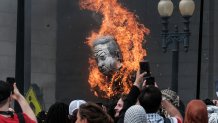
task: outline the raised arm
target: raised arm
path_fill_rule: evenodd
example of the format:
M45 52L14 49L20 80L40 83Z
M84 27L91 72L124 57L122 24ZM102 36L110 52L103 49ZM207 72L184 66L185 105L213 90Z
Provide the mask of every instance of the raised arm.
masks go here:
M161 103L163 108L168 112L171 117L175 117L181 121L182 123L183 119L183 118L181 114L177 108L172 104L168 101L166 100L162 100L162 102Z
M116 122L119 123L124 123L124 118L126 110L137 102L137 99L140 93L140 91L142 87L143 81L143 75L144 77L145 73L140 74L138 70L137 72L136 79L128 95L127 96L126 100L124 101L124 105L122 110L120 112L120 117L118 121Z
M31 119L37 123L37 120L35 115L33 111L26 100L22 94L21 95L16 85L16 82L14 85L14 92L12 96L12 98L18 102L23 112L24 113Z

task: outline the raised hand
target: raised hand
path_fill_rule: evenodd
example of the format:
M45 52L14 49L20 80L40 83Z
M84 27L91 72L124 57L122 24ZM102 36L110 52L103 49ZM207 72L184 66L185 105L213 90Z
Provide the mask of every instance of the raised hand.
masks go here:
M144 72L140 74L140 71L138 70L136 75L136 79L133 85L137 86L139 89L142 89L143 80L143 76L148 72Z

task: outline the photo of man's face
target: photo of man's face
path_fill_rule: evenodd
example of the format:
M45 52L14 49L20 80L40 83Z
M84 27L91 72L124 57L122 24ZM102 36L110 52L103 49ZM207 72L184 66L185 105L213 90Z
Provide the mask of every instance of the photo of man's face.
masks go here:
M120 63L119 62L117 59L118 58L113 57L110 53L108 49L108 45L106 44L98 44L100 45L96 45L94 48L94 55L97 61L98 67L100 72L101 72L106 75L107 75L113 72L118 68Z
M115 40L112 36L105 36L95 40L93 47L93 53L97 63L99 70L99 71L105 75L110 75L115 72L119 70L121 66L121 64L120 59L121 59L119 54L120 52L119 48Z

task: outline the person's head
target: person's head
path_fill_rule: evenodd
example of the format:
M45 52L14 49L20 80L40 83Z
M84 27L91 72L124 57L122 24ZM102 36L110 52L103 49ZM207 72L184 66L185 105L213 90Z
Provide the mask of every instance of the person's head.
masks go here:
M57 102L51 106L48 111L47 116L46 123L70 123L70 121L68 117L68 105L64 103L58 102Z
M96 104L92 103L87 103L80 105L79 109L77 113L77 118L76 123L113 123L113 121L111 117L104 111L103 110L103 109Z
M124 119L124 123L147 123L147 120L146 113L143 107L139 105L134 105L130 107L125 113Z
M71 102L69 106L69 117L71 121L71 123L75 123L77 119L77 113L80 105L86 103L86 101L82 100L75 100L71 101Z
M202 100L193 100L189 102L186 108L185 115L184 123L208 123L208 115L207 108L206 106Z
M124 103L124 102L126 99L126 95L122 95L118 101L114 109L115 111L115 115L114 116L115 118L119 117L120 113L121 109L122 110Z
M179 105L179 98L176 93L177 92L172 91L174 90L167 89L163 89L165 90L161 90L162 96L163 97L167 99L169 101L175 106L178 107Z
M179 108L177 109L181 111L180 112L184 117L184 112L185 108L183 108L183 104L179 104L182 103L179 99L180 99L178 95L173 90L169 89L163 89L162 91L161 89L162 97L163 98L165 98L167 100L177 108ZM161 114L165 116L165 117L169 117L170 116L166 109L162 107L161 106L160 113Z
M9 107L10 103L10 96L12 92L12 89L9 83L3 82L5 81L0 80L0 107L2 107L2 106L7 104Z
M94 58L95 56L98 66L99 70L105 75L109 75L114 72L118 70L121 66L122 56L119 47L114 38L115 37L109 36L103 36L98 38L92 43Z
M140 105L144 108L147 113L156 113L159 109L161 105L162 96L161 92L157 87L153 86L149 86L145 88L144 88L141 93L139 97L139 101Z
M202 101L207 105L215 105L212 100L211 100L207 98Z

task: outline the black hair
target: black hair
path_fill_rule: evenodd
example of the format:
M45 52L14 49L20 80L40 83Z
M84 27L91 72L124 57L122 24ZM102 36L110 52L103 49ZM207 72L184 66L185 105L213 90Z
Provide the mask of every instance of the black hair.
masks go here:
M207 105L216 105L213 103L214 102L209 99L207 98L204 100L202 101Z
M12 91L10 84L4 81L0 80L0 104L5 104L7 101L6 100L10 95Z
M120 98L123 102L127 99L127 95L126 94L122 94Z
M71 123L75 123L77 119L77 115L78 109L75 109L72 113L72 115L69 115L69 119L71 120Z
M156 113L159 109L161 104L162 96L161 91L156 87L152 85L149 86L143 89L139 97L139 101L141 106L146 110L146 113Z
M64 103L58 102L57 102L51 106L48 111L47 116L46 123L70 123L70 121L68 117L68 105Z

